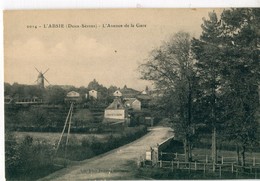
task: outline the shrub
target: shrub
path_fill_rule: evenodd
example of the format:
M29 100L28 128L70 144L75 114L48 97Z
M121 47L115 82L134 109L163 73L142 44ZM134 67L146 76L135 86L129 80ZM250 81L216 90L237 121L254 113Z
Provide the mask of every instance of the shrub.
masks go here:
M13 179L21 179L23 180L41 177L43 173L46 174L50 174L45 172L40 173L39 170L46 169L52 172L51 168L54 166L52 160L54 152L52 145L45 143L47 142L36 140L35 142L32 137L26 136L21 143L17 143L12 135L8 135L6 138L6 162L5 160L6 166L6 177Z

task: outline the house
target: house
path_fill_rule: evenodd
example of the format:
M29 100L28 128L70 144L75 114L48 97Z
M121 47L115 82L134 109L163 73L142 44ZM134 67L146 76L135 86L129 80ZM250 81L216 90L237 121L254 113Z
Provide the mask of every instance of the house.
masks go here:
M89 91L89 98L92 98L90 97L97 99L98 99L99 96L97 91L93 89Z
M81 97L79 93L75 91L71 91L67 93L65 100L65 102L73 102L71 101L76 102L80 102L81 101Z
M37 104L41 104L43 103L42 99L41 99L36 96L28 96L26 97L21 97L23 98L18 97L14 99L15 103L15 104L20 105L24 105Z
M121 91L117 90L113 93L114 98L115 97L122 97L122 95Z
M132 109L136 111L140 111L141 109L141 103L138 99L134 98L128 98L130 99L125 99L124 106L129 109Z
M150 93L147 85L145 89L146 90L144 90L140 93L146 95L149 94L150 94Z
M4 97L4 103L7 104L11 104L13 100L14 99L10 96L8 95Z
M128 114L127 109L124 105L121 99L122 98L116 97L112 103L105 109L104 116L104 121L109 122L118 122L122 121L123 122L128 118Z
M67 93L66 97L70 98L69 97L71 98L80 97L80 94L78 92L74 91L69 91L71 92Z
M121 91L123 97L126 98L136 98L137 95L141 93L140 92L131 88L129 88L125 85L123 89L119 90Z

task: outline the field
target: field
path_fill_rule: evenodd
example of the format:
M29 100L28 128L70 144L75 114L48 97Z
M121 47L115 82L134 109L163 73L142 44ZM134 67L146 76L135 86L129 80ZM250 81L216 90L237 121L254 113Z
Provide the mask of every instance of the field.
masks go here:
M225 179L223 180L232 179L255 179L260 177L258 176L253 175L255 174L249 175L243 174L239 174L228 172L222 172L222 173L221 177L218 172L208 172L204 173L203 171L196 171L180 170L176 170L172 171L168 169L156 168L140 168L136 173L136 177L138 178L142 178L146 180L196 180L208 180Z
M55 133L37 132L19 132L15 131L17 132L13 132L15 139L19 142L20 142L27 136L29 136L33 138L34 140L45 141L48 143L53 145L54 144L58 141L61 135L61 133ZM91 139L94 137L99 141L103 142L106 141L111 134L76 134L72 133L71 135L70 133L69 139L73 140L75 142L76 139L78 143L85 139Z
M146 134L147 130L145 126L138 126L136 127L121 127L120 131L118 131L102 134L70 134L69 141L67 147L65 147L65 143L66 139L62 139L59 149L56 150L58 141L61 133L31 132L9 132L6 135L5 145L6 151L6 170L7 180L34 180L49 174L57 170L67 166L67 164L77 161L81 161L96 156L128 143Z

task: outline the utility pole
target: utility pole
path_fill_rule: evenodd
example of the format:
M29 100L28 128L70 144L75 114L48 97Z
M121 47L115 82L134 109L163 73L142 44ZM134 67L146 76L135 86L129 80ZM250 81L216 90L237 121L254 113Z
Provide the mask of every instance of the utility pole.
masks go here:
M68 122L69 121L67 136L65 147L65 156L66 158L67 146L69 137L71 125L72 116L73 106L74 103L72 102L70 106L70 108L67 116L65 122L61 135L59 139L58 143L55 153L56 156L58 150L60 146L61 141L66 129Z

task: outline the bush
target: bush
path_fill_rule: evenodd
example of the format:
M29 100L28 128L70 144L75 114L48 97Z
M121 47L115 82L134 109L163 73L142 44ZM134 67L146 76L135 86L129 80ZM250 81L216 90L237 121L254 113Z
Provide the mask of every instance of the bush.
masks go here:
M92 157L106 152L111 150L128 143L138 138L143 135L147 132L147 130L145 126L138 126L140 127L127 128L121 129L121 133L116 136L112 134L111 133L106 141L102 141L93 136L89 138L84 138L81 140L81 144L74 144L72 143L77 141L70 141L68 146L67 149L67 159L74 160L78 160L76 161L87 159ZM59 155L61 156L65 156L65 150L64 148L59 151Z
M21 143L17 143L13 136L14 135L7 134L6 139L6 158L5 162L6 166L6 178L11 179L28 180L42 177L44 174L48 174L53 171L53 164L52 159L54 154L54 150L53 146L44 142L38 140L34 141L32 137L26 136ZM45 172L41 172L38 170L45 170Z

